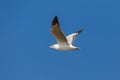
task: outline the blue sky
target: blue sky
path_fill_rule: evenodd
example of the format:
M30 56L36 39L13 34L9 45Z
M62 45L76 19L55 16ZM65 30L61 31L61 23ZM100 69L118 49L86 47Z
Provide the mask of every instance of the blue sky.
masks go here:
M65 0L10 0L0 0L0 80L120 80L120 9L119 0ZM67 35L78 30L82 28L85 30L79 35L73 45L80 47L81 49L77 51L56 51L48 47L56 42L50 31L51 22L56 15L58 16L61 27L65 34Z

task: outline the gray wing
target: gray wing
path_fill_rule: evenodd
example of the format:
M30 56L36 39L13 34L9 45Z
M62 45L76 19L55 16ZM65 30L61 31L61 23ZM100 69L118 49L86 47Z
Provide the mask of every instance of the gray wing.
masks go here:
M55 18L53 20L51 28L51 32L56 39L58 44L68 44L66 37L65 37L60 28L60 27L57 16L55 16Z
M80 30L67 36L66 37L69 44L72 44L78 34L79 35L83 30L84 29L80 29Z

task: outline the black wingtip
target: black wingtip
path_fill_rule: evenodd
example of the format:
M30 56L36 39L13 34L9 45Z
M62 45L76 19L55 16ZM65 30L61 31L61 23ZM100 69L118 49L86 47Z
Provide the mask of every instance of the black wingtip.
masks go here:
M80 34L83 30L84 29L80 29L80 30L76 32L76 33Z
M56 15L53 20L52 25L55 25L56 23L59 24L58 19L58 17Z
M55 15L54 19L58 19L57 15L56 17Z

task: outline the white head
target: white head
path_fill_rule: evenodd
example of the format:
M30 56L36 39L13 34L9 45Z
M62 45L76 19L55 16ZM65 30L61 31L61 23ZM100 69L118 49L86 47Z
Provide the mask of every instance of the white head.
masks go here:
M48 48L58 49L60 47L56 44L53 44L53 45Z

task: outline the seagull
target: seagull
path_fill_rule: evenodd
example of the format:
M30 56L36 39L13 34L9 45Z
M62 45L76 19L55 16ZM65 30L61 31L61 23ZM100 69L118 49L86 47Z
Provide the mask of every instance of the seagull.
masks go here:
M52 22L52 26L51 26L50 30L52 34L55 38L57 42L57 44L54 44L48 48L52 48L58 50L78 50L81 49L72 45L72 44L78 34L79 34L84 30L82 29L81 29L78 31L67 36L65 36L61 30L58 20L58 18L59 17L55 16Z

